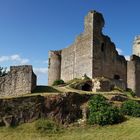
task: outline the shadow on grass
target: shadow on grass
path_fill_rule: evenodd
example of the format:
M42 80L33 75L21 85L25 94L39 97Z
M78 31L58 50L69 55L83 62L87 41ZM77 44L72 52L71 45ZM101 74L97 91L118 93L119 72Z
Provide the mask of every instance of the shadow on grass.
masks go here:
M52 87L48 86L37 86L35 90L34 89L33 93L48 93L46 92L51 93L62 93L60 91Z

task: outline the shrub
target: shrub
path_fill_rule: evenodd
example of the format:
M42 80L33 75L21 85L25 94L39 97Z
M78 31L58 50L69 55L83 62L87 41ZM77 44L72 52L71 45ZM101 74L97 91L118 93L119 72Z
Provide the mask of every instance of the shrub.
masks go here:
M84 77L84 80L91 80L85 73L83 77Z
M121 108L123 113L126 115L127 115L135 117L140 117L140 104L136 101L132 100L128 100L123 103Z
M60 126L53 121L51 120L43 119L39 119L35 124L36 131L37 130L40 132L51 133L55 133L59 131L60 131Z
M0 77L7 75L6 69L8 68L4 68L0 66Z
M107 102L106 98L101 95L96 95L94 96L93 96L89 102L89 119L88 119L90 124L98 124L104 126L102 125L114 124L122 122L124 117L123 116L123 115L120 110L116 107L114 107L109 103Z
M53 86L64 84L64 82L61 78L60 80L56 80L53 82Z
M116 86L112 89L120 92L124 92L124 90L119 87Z
M136 96L135 92L132 91L132 89L127 88L127 92L126 92L128 96L135 97Z

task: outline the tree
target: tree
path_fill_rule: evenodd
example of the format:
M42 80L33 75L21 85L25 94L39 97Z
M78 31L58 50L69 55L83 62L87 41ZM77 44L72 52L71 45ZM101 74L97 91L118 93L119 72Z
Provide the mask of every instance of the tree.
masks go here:
M0 77L4 76L8 73L6 71L7 69L8 68L4 68L0 66Z

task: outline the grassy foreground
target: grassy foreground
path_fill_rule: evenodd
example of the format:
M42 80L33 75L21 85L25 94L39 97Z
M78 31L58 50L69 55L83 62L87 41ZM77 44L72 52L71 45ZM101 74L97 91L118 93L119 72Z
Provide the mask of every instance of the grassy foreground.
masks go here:
M140 118L130 118L125 122L117 125L101 127L97 126L79 126L81 127L76 126L72 126L68 128L63 129L59 134L51 134L39 133L35 128L35 122L33 123L29 123L21 125L15 128L9 128L1 127L0 130L0 140L94 140L136 140L140 139Z

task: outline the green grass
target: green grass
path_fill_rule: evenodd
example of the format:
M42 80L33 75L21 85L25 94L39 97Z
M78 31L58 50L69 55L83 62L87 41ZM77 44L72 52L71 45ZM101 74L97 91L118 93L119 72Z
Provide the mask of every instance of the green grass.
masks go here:
M35 128L35 122L33 123L27 123L19 126L15 128L9 128L1 127L0 130L0 140L139 140L140 138L140 118L129 118L128 120L123 123L117 125L101 127L99 126L71 126L62 130L62 132L54 134L42 133L38 132Z

